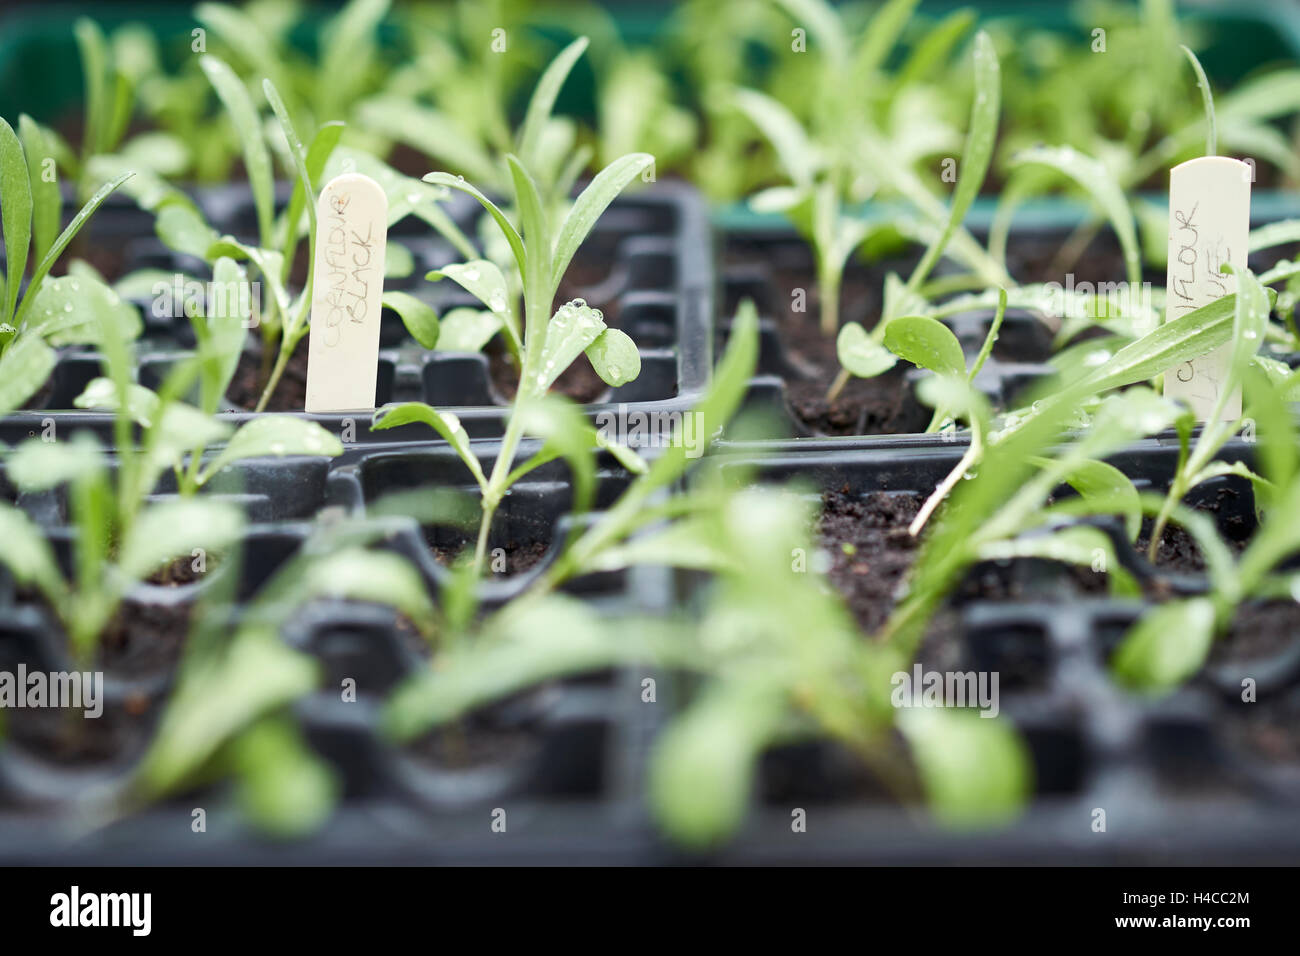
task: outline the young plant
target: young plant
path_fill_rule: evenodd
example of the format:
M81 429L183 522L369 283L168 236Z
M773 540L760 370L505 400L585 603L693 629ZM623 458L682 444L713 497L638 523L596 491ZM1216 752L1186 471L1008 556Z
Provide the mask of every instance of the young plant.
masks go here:
M65 580L51 546L40 529L18 507L0 504L0 558L19 582L33 586L65 625L73 653L81 664L91 661L99 638L131 588L178 557L189 557L196 548L219 553L229 548L242 534L243 514L235 503L195 494L227 466L244 459L295 454L338 455L342 444L317 424L285 416L256 420L234 431L211 414L178 401L197 376L210 380L223 374L211 366L234 367L206 352L172 370L158 395L132 382L133 366L127 341L108 323L101 343L107 375L91 382L78 405L113 409L116 455L113 469L97 442L80 432L70 440L49 442L36 438L23 443L4 461L7 478L22 492L40 492L65 487L74 535L72 581ZM174 471L179 496L154 502L149 499L168 469ZM218 441L226 443L203 468L203 452ZM207 395L219 394L220 382L200 388ZM139 426L139 444L134 440L133 426Z
M477 183L484 191L501 196L513 195L515 187L509 156L514 155L532 177L543 207L552 218L561 217L575 183L592 158L591 147L578 145L576 124L571 120L552 115L556 100L572 69L588 46L588 37L579 37L565 47L546 67L531 94L523 122L513 136L501 131L488 140L476 137L469 130L437 110L415 104L405 97L379 98L362 106L361 121L366 127L419 150L448 169ZM508 254L500 264L509 265ZM504 126L504 120L492 126Z
M691 461L675 441L521 598L474 626L472 578L455 584L458 628L440 638L434 666L399 688L386 707L385 729L402 742L544 681L627 665L665 667L693 675L694 699L658 741L652 758L649 795L656 817L669 836L690 847L712 846L735 831L743 820L760 754L778 741L827 736L844 744L907 801L917 777L939 819L964 826L1004 819L1015 811L1027 793L1027 761L1020 741L1000 722L901 714L890 706L891 675L907 666L907 658L892 647L862 640L844 608L818 576L792 569L790 554L809 551L807 503L785 492L747 487L744 478L713 469L703 480L667 495ZM628 619L612 627L589 608L554 591L573 574L643 565L672 566L710 572L715 578L701 621ZM757 356L756 315L746 304L733 323L733 339L697 412L710 434L738 409ZM976 754L985 771L974 785L952 756ZM895 719L912 755L904 761L889 743Z
M1235 299L1231 352L1225 378L1221 383L1217 401L1193 446L1190 441L1196 418L1188 411L1176 421L1180 444L1178 462L1165 499L1155 518L1147 556L1155 560L1168 521L1177 505L1199 484L1214 477L1230 474L1240 475L1258 484L1264 480L1241 462L1225 462L1215 460L1225 443L1243 427L1244 416L1235 420L1224 420L1223 411L1244 380L1264 339L1271 309L1270 299L1266 290L1248 269L1238 275L1239 290ZM1231 266L1224 265L1224 272L1231 272Z
M262 80L270 80L281 93L294 126L306 129L319 127L334 119L352 124L361 101L384 87L392 70L380 40L381 25L389 13L391 0L349 0L334 16L323 19L315 41L318 55L314 61L304 56L294 35L296 27L292 6L250 5L246 10L226 3L200 3L194 9L194 17L208 30L226 52L222 59L237 67L247 86L258 86ZM374 146L359 129L352 128L350 142L368 149Z
M270 291L266 310L256 319L262 333L262 368L260 393L254 411L265 410L296 348L309 331L316 244L316 188L324 179L344 128L337 122L319 127L309 148L305 148L272 81L266 79L262 88L284 138L284 163L295 182L289 201L279 217L275 215L273 166L260 115L240 81L226 64L208 54L199 60L239 133L256 215L256 239L246 240L214 230L191 201L174 191L158 200L156 230L168 247L215 264L222 257L251 262L255 274ZM409 214L419 215L462 249L472 248L436 203L443 196L418 182L400 176L380 162L356 151L346 154L352 168L372 174L390 195L389 224ZM308 245L306 283L296 296L291 293L290 280L298 248L305 231ZM394 251L390 271L401 269L402 257Z
M61 206L57 183L45 175L46 148L43 130L25 115L20 118L21 139L4 119L0 117L0 221L5 253L5 269L0 282L0 415L21 406L44 385L57 359L51 346L98 343L107 325L126 338L135 338L143 328L138 313L92 274L50 279L49 273L73 238L109 195L130 175L126 173L98 190L62 232L58 232ZM33 269L22 288L30 253Z
M303 836L326 822L338 796L337 783L327 765L303 742L296 726L282 711L292 702L318 690L322 676L317 662L283 640L284 628L311 603L323 599L371 602L396 609L424 635L433 636L439 618L418 571L398 555L369 547L380 537L376 530L345 522L316 526L303 546L239 612L234 611L237 573L225 574L202 600L178 673L178 680L150 746L135 769L132 784L115 810L122 814L216 777L234 778L237 806L257 828L279 837Z
M934 230L922 256L904 285L893 273L886 279L884 305L879 322L870 333L857 323L850 323L838 332L837 353L843 368L828 390L827 400L833 401L852 376L871 377L885 372L895 364L896 355L883 343L893 320L927 307L925 281L951 243L956 257L972 266L978 285L1006 286L1011 284L1004 271L989 259L961 224L985 177L997 130L1000 92L999 64L990 38L981 32L975 42L976 93L971 113L969 131L960 166L961 171L950 207L945 208L908 169L894 169L880 144L863 139L869 166L917 205Z
M1215 639L1229 630L1238 607L1249 600L1294 600L1298 577L1283 563L1300 548L1300 483L1295 482L1298 461L1295 428L1285 391L1257 369L1250 369L1245 380L1252 397L1251 414L1258 424L1258 439L1265 478L1256 478L1256 500L1263 515L1247 547L1235 560L1208 517L1170 499L1146 494L1141 501L1145 512L1175 522L1193 538L1205 558L1208 583L1207 593L1174 599L1147 612L1132 626L1112 658L1112 668L1120 682L1145 693L1163 693L1175 688L1201 670Z
M379 410L372 427L380 430L415 421L425 422L450 443L473 473L482 493L482 520L475 550L475 568L483 570L492 518L509 487L522 475L545 460L580 447L591 448L601 441L589 424L578 430L579 419L553 411L562 406L544 400L550 385L584 352L599 376L609 385L618 387L638 377L641 361L635 343L623 332L606 326L600 313L577 299L552 312L555 294L573 256L601 214L622 190L654 162L648 154L629 154L606 167L586 186L556 229L533 178L521 160L513 155L507 158L513 179L519 226L474 185L448 173L430 173L425 181L470 193L488 211L507 241L517 270L523 278L524 320L519 330L520 380L499 454L490 476L484 474L458 419L422 403L409 403ZM491 270L486 262L464 263L456 278L491 308L507 294L499 270ZM524 433L543 434L548 440L544 451L516 469L513 464Z

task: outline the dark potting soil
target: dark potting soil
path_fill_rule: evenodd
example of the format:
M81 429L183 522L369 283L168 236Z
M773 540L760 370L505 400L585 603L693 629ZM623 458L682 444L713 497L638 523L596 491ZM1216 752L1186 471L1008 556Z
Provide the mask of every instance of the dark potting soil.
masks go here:
M1211 648L1210 661L1214 663L1239 663L1269 658L1300 642L1300 603L1292 601L1273 601L1265 603L1241 605L1235 610L1229 632L1215 641Z
M118 677L138 677L170 672L176 667L189 632L193 608L188 605L145 604L125 601L101 638L98 664Z
M1249 755L1271 764L1300 765L1300 693L1293 688L1290 692L1251 703L1242 702L1233 707L1232 712L1235 718L1223 721L1223 733L1225 745L1237 753Z
M728 244L725 258L729 267L755 266L770 278L773 310L789 368L784 374L791 414L814 433L833 436L913 433L924 430L932 414L916 398L903 379L911 364L902 361L890 373L870 379L852 378L833 403L825 401L827 390L840 371L834 338L820 329L821 302L811 258L789 244L777 245L737 240ZM1019 282L1064 282L1067 270L1074 278L1074 284L1121 281L1125 275L1123 258L1117 242L1103 229L1084 248L1082 254L1068 264L1060 261L1062 235L1012 235L1007 253L1009 271ZM905 277L913 266L911 260L892 260L867 266L855 261L845 270L840 299L840 322L859 322L870 330L879 322L886 273L893 271ZM1037 344L1030 349L1016 339L1013 329L1004 327L992 354L1007 361L1040 361L1048 358ZM1153 273L1146 278L1161 286L1165 276Z
M875 493L864 496L854 496L838 492L827 492L823 497L823 508L817 527L818 542L830 555L829 580L841 593L862 630L872 634L881 627L894 607L900 589L915 559L919 543L906 530L924 502L920 495Z
M271 396L265 410L272 412L302 411L305 406L308 354L307 338L299 342ZM247 350L241 354L237 367L226 394L227 399L237 407L250 411L254 410L259 400L265 383L262 368L262 355L259 344L252 350Z
M177 558L170 564L156 572L147 579L148 583L161 586L177 587L193 583L204 577L203 573L195 570L193 558L186 556ZM211 555L208 560L211 561L216 555Z
M114 763L137 751L142 743L146 729L142 721L106 707L98 718L88 718L83 710L51 707L6 710L7 735L12 745L49 763L61 766L93 766Z
M486 573L508 577L526 572L539 564L548 552L548 546L544 541L534 540L530 541L509 541L505 545L495 544L489 548ZM438 561L445 566L452 567L461 556L472 552L474 541L467 536L463 542L450 545L445 542L446 529L435 529L425 528L426 540ZM497 549L504 553L496 554Z
M418 760L446 770L463 770L486 766L509 763L526 756L539 746L540 738L536 732L525 728L494 726L470 717L455 724L424 735L407 745L407 752Z

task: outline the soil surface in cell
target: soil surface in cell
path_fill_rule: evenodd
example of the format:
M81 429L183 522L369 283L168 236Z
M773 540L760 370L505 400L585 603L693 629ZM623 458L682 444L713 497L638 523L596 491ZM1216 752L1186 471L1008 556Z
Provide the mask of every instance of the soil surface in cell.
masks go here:
M260 339L253 349L244 351L241 355L237 367L226 394L227 399L236 406L247 411L254 411L260 398L276 355L272 353L269 362L264 362ZM288 362L264 410L270 412L302 411L305 407L308 358L308 339L304 338L298 344Z

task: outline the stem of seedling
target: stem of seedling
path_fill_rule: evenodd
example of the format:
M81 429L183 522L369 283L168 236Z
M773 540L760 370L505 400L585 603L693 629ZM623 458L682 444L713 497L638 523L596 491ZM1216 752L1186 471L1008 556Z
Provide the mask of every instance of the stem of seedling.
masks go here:
M826 394L826 400L828 404L833 403L838 397L851 378L851 373L846 369L841 368Z
M820 306L821 312L820 319L822 333L829 337L835 337L839 328L839 313L842 273L834 267L833 262L828 262L829 256L819 255L818 270L819 275L818 280L821 296Z
M286 343L282 343L279 353L267 379L254 411L259 413L264 411L286 367L292 351Z
M933 513L961 479L979 459L983 450L982 437L977 429L973 432L970 446L957 465L936 488L924 504L908 528L909 534L914 537L918 536Z

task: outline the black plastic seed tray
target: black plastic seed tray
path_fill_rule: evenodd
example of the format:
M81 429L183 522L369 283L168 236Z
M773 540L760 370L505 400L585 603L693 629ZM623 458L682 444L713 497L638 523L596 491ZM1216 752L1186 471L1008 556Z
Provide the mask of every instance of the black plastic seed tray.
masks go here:
M175 682L176 654L161 662L127 646L105 667L105 713L96 724L94 745L61 752L44 717L63 713L11 711L8 738L0 751L0 859L7 863L69 861L327 862L359 851L372 861L468 861L485 858L605 862L644 862L651 837L640 808L646 752L665 710L641 701L641 680L657 671L643 666L547 683L471 715L456 733L431 735L407 747L388 743L379 729L380 705L402 680L428 665L429 649L409 625L388 608L329 599L309 606L285 629L284 641L319 661L321 691L290 708L310 745L326 760L338 778L342 800L334 819L312 839L280 845L241 828L227 786L205 788L107 826L88 823L86 813L98 801L122 794ZM247 462L221 476L229 490L259 488L266 499L243 541L238 600L248 600L305 543L315 522L347 514L376 516L386 495L423 488L473 490L466 467L444 443L425 442L397 450L354 450L341 460L296 459ZM542 467L514 486L499 510L488 546L502 549L504 572L483 582L479 597L489 610L522 593L556 557L565 532L576 524L567 469L559 461ZM16 594L8 584L0 588L0 670L61 671L73 669L61 632L47 610ZM563 590L591 605L613 627L622 615L662 612L672 600L671 574L662 568L636 568L575 578ZM444 562L473 532L421 526L412 519L393 518L380 546L407 556L435 596L448 577ZM233 566L219 563L207 576L183 584L141 584L129 595L132 619L146 625L188 617L202 593ZM18 501L39 520L66 563L72 536L60 496L48 495ZM598 467L594 508L606 507L630 480L610 459ZM209 830L200 837L189 829L196 806L208 812ZM486 469L494 463L495 444L481 441L474 445ZM347 677L356 682L357 702L344 702L337 689ZM495 808L504 809L507 839L492 830ZM521 457L536 452L536 442L525 442ZM212 491L247 498L251 491Z
M608 323L627 332L639 346L643 370L637 379L619 388L602 388L587 396L586 411L591 418L602 413L668 413L690 410L704 389L712 363L712 313L713 275L707 213L698 193L678 183L662 183L612 204L579 251L560 297L583 298L604 312ZM456 414L472 438L500 438L509 407L494 382L489 355L425 351L409 339L396 314L384 310L376 405L419 399ZM91 379L102 374L100 360L91 348L63 348L48 385L29 408L0 419L0 440L11 444L41 432L53 420L56 429L95 431L105 442L111 442L111 418L103 412L66 411ZM416 266L410 278L386 280L385 288L411 292L441 310L478 303L448 279L434 285L423 280L425 272L462 258L430 230L402 221L390 238L409 247ZM152 234L148 221L116 208L123 216L105 225L105 240L123 249L122 273L148 267L204 276L207 268L170 253ZM152 315L152 302L141 300L146 330L137 351L140 381L156 386L176 358L194 346L187 319ZM362 444L430 440L430 430L419 425L371 433L368 415L295 413ZM225 188L197 196L219 230L248 238L250 200L246 189ZM457 201L451 208L463 229L472 234L476 211ZM228 406L222 416L236 426L254 417L254 413ZM146 230L126 238L117 233L127 228Z
M839 746L819 739L783 746L764 755L746 829L716 857L726 863L1279 863L1300 860L1300 750L1294 737L1300 697L1300 616L1285 608L1273 619L1256 603L1241 610L1229 644L1218 647L1199 676L1168 698L1148 698L1128 692L1109 675L1108 660L1126 631L1158 595L1198 594L1208 587L1203 573L1153 566L1125 538L1117 522L1096 521L1113 535L1119 561L1144 585L1144 600L1115 600L1086 588L1064 566L1025 560L976 566L942 613L955 621L955 635L923 641L919 660L926 669L999 672L1001 712L1020 729L1033 760L1035 796L1024 814L1005 828L954 833L921 814L907 812ZM722 468L752 469L761 482L800 484L806 492L864 498L876 494L926 496L959 459L962 446L885 447L841 441L811 443L817 451L792 452L780 442L769 443L770 455L733 453L719 460ZM1228 541L1246 540L1255 529L1254 502L1249 483L1226 477L1198 487L1187 503L1209 509ZM1165 491L1177 460L1176 439L1147 439L1110 458L1141 489ZM1219 457L1254 463L1255 445L1233 440ZM1256 681L1257 703L1242 703L1242 680ZM791 813L806 810L806 832L793 832ZM1260 626L1278 628L1272 639L1256 647ZM980 593L991 575L998 580L992 596ZM1104 810L1105 832L1094 829Z
M386 608L327 601L299 616L283 637L321 662L321 691L292 708L308 739L338 775L344 800L332 820L312 838L277 846L240 827L225 788L200 790L145 813L69 839L67 826L89 795L113 793L141 748L169 680L118 680L108 699L146 708L142 726L122 730L118 749L96 764L57 766L12 742L0 756L0 855L8 862L529 862L648 863L696 860L658 837L643 803L648 749L692 684L680 675L636 667L542 686L473 715L470 730L488 741L486 761L456 766L447 741L433 737L397 748L377 732L378 704L404 676L427 664L421 641ZM1241 716L1231 692L1243 667L1259 676L1260 707L1288 713L1300 682L1300 635L1264 661L1218 661L1180 693L1157 702L1132 697L1107 677L1106 656L1145 605L1077 593L1069 576L1033 563L1015 562L1016 599L991 601L964 594L955 608L959 634L942 663L963 669L997 669L1006 675L1000 708L1022 731L1036 767L1036 796L1025 814L1008 828L955 835L873 791L837 747L816 741L774 749L762 761L749 820L737 839L706 859L722 862L1278 862L1300 853L1300 796L1293 767L1252 757L1228 739ZM878 492L926 494L961 455L960 444L948 446L724 458L721 466L756 465L763 481L801 479L816 489L863 495ZM464 467L444 445L429 443L404 449L358 450L330 466L320 507L375 514L384 496L422 486L465 487ZM531 475L505 503L492 546L544 544L539 567L552 559L572 493L558 464ZM688 605L699 578L640 568L577 582L571 591L616 622L619 613ZM5 612L0 663L57 669L64 660L47 617L28 604ZM1155 439L1139 443L1111 459L1142 487L1163 488L1177 458L1175 442ZM263 580L306 536L307 524L290 521L249 531L250 573ZM406 521L385 545L409 554L436 592L445 573L433 549L459 544ZM1248 487L1226 481L1203 492L1237 534L1252 511ZM483 597L494 605L526 588L536 567L488 584ZM601 467L596 505L607 504L627 480L616 469ZM1167 577L1170 592L1193 592L1205 584L1194 575ZM333 690L348 676L358 681L358 703L344 703ZM1254 445L1233 441L1222 457L1253 462ZM650 675L659 683L659 704L641 702L641 680ZM208 810L208 832L200 837L189 830L193 807ZM790 830L793 808L807 811L807 832ZM1106 811L1106 832L1092 830L1097 808ZM1122 560L1138 569L1144 560L1132 553ZM491 463L492 443L482 443L484 463ZM492 830L504 810L505 835Z
M720 317L716 336L720 343L729 335L731 318L741 300L752 299L760 314L760 351L758 367L750 385L745 408L765 415L769 434L784 440L786 449L817 448L824 438L853 438L877 447L943 444L950 437L939 435L913 437L923 432L931 413L916 397L915 385L926 373L903 362L869 384L853 378L836 404L827 408L823 397L840 368L832 339L823 338L815 327L818 313L813 263L808 244L786 227L773 225L720 234ZM1009 308L993 350L974 383L997 410L1011 407L1033 387L1052 375L1053 332L1031 312ZM1071 223L1015 228L1008 239L1008 265L1014 277L1023 282L1068 282L1053 258L1071 236ZM840 319L874 327L882 307L881 294L889 271L906 277L920 256L911 253L866 264L854 259L845 272ZM1073 288L1118 282L1126 274L1117 242L1102 232L1069 270ZM979 352L994 312L974 310L944 319L962 345L969 366ZM1257 272L1298 251L1290 246L1253 254L1249 265ZM1164 287L1164 271L1147 269L1142 278L1154 288ZM722 446L744 450L749 444L731 437ZM1271 221L1266 209L1254 217L1255 226ZM953 269L946 261L935 270L936 279Z

